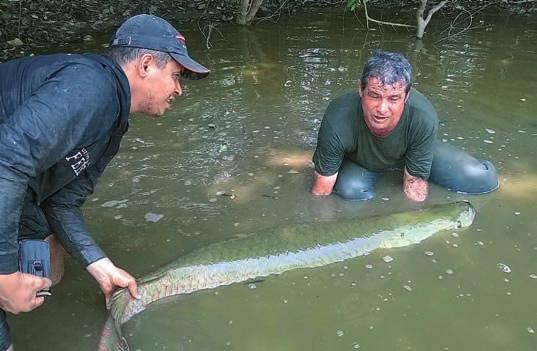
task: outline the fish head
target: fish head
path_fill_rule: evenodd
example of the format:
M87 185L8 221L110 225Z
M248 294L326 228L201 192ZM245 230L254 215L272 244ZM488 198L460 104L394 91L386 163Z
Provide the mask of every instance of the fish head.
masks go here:
M460 206L460 211L458 216L456 220L456 228L459 229L466 228L470 226L473 222L476 215L476 211L472 204L470 202L466 201L462 201L457 204Z

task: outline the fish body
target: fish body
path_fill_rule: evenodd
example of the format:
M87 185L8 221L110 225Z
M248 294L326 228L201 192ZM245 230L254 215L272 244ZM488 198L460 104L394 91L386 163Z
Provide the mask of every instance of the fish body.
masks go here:
M99 347L100 351L122 351L130 349L121 334L121 326L152 303L170 296L191 293L197 291L282 273L293 269L318 267L360 256L379 248L394 248L416 244L442 230L454 230L467 227L473 222L475 211L469 202L455 202L449 204L437 205L427 209L399 213L383 216L304 224L266 230L250 235L212 244L182 256L175 261L153 273L138 280L139 299L132 298L126 289L114 294L111 305L111 314L103 329Z

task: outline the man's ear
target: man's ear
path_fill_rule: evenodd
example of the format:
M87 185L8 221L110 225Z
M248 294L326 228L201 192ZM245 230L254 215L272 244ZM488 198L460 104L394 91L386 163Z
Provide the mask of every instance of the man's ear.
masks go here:
M149 54L144 54L139 58L137 70L138 74L143 78L147 76L151 71L153 67L154 61L155 61L153 55Z
M360 97L362 98L363 97L363 93L362 84L360 80L358 83L358 92Z
M404 102L405 104L407 102L410 95L410 91L407 93L406 94Z

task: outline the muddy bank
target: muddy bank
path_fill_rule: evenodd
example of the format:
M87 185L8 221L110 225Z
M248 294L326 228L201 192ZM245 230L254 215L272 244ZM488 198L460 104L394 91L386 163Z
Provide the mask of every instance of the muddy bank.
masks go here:
M91 38L92 34L105 31L109 32L116 28L126 18L139 13L151 13L175 22L231 22L236 20L239 10L239 1L219 0L159 0L136 2L124 0L111 1L87 0L53 0L45 2L34 0L11 0L0 2L0 62L12 58L31 55L42 47L61 46L72 41ZM277 20L279 14L294 14L297 9L328 6L339 7L344 11L348 0L265 0L257 13L257 17L273 16L270 19ZM495 7L501 10L520 13L537 13L537 1L504 1L478 2L467 0L446 6L441 10L446 13L460 11L462 4L466 10L475 11L485 7ZM419 0L369 0L367 5L397 10L406 7L417 8Z
M133 15L141 13L151 13L175 22L210 21L234 21L237 15L239 6L238 1L232 1L220 0L216 1L204 0L187 1L177 0L171 1L167 0L138 2L121 0L117 1L102 1L94 0L84 1L56 0L44 2L36 0L19 1L4 1L0 3L0 61L31 54L40 47L60 45L76 40L87 38L95 33L113 30L127 18ZM292 12L301 7L338 6L344 7L346 1L338 0L314 1L310 0L282 1L273 1L265 0L258 14L262 16L278 12Z

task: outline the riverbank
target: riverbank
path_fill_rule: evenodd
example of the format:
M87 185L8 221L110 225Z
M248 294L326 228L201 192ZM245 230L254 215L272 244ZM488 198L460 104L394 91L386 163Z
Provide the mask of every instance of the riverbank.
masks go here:
M113 1L86 0L82 1L57 0L44 2L33 0L25 1L6 1L0 3L0 62L12 58L30 55L39 47L60 45L82 39L91 39L92 34L107 31L111 31L130 16L141 13L152 13L175 22L191 22L195 21L210 22L229 22L234 21L238 12L238 1L182 0L165 0L146 2L135 2L123 0ZM321 1L303 0L285 1L280 6L280 1L266 0L259 11L259 16L268 15L279 12L292 13L301 7L338 6L344 8L346 0L329 0Z
M84 39L90 40L93 33L111 31L127 18L138 13L153 13L174 22L235 22L239 9L239 1L213 0L160 0L148 2L135 2L124 0L111 1L87 0L83 1L55 0L44 2L36 0L11 0L0 2L0 62L13 58L31 55L41 47L59 46L74 41ZM348 0L265 0L257 14L257 18L270 16L275 21L280 14L293 14L298 8L325 7L339 7L344 11ZM504 1L480 3L479 7L496 6L502 9L522 13L537 13L537 1L514 2ZM417 7L419 1L391 0L368 0L369 6L399 9L405 7ZM442 11L457 11L457 6L448 4ZM470 1L464 1L467 10L476 5Z

